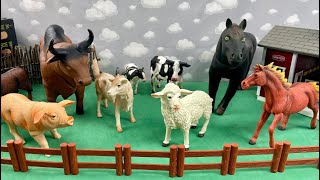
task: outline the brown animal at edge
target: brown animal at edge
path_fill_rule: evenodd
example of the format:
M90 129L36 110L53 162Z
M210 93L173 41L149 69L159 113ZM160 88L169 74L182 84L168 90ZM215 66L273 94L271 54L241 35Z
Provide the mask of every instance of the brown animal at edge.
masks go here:
M94 37L92 31L88 28L89 35L88 39L74 45L71 40L64 34L64 30L59 25L51 25L46 30L44 38L41 38L40 43L40 63L43 86L44 86L48 102L55 102L57 97L61 95L65 100L74 93L76 97L76 114L84 114L83 103L85 86L91 84L91 78L88 65L88 54L94 50L89 47L93 41Z
M28 74L25 70L20 67L16 67L2 74L1 75L1 96L3 96L10 93L18 93L20 88L21 89L24 90L28 92L28 97L31 101L32 99L32 85L28 77Z
M317 102L319 99L319 88L315 82L303 83L299 82L294 84L288 83L284 76L284 72L280 72L276 70L278 66L272 67L273 63L268 64L267 66L257 65L254 68L255 72L251 75L242 81L241 85L243 89L247 89L252 86L262 86L264 90L266 100L263 107L263 111L260 119L257 125L256 130L248 144L255 145L261 129L270 115L270 114L274 114L274 118L269 128L269 146L273 148L274 146L274 138L273 134L275 128L280 121L282 121L282 123L279 127L280 130L285 130L290 115L298 112L302 110L306 107L309 107L313 112L313 117L310 124L311 129L316 129L316 118L319 110L318 107Z

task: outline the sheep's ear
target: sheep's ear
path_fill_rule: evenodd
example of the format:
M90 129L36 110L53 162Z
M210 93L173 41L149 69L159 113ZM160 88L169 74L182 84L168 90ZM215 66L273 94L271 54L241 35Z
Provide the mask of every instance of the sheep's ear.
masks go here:
M154 98L160 98L165 94L162 92L155 92L157 93L153 93L150 95Z
M184 89L180 89L180 93L183 95L193 94L192 93L194 92L189 90Z
M129 81L127 79L123 79L122 81L121 79L121 84L125 84Z

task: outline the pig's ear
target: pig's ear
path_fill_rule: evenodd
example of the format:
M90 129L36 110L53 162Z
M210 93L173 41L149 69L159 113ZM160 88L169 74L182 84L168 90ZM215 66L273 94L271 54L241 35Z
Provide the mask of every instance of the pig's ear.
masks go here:
M125 84L129 81L127 79L123 79L122 81L121 79L121 84Z
M160 98L165 94L161 91L159 92L153 93L150 95L154 98Z
M184 89L180 89L180 93L183 95L193 94L192 93L194 92L189 90Z
M40 111L36 113L33 118L33 122L34 124L38 124L41 120L43 118L47 115L46 114L44 111Z
M75 101L68 100L64 100L58 103L58 104L62 106L63 107L65 107L71 105L75 103Z

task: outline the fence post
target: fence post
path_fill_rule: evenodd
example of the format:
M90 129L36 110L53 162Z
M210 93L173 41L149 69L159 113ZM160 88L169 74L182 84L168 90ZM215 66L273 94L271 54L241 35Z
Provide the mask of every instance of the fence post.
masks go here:
M121 176L123 174L122 161L122 145L120 144L116 144L115 147L115 153L116 169L116 174L117 176Z
M231 145L230 159L229 161L228 174L233 175L235 172L236 167L236 163L238 152L238 144L234 143L232 144Z
M178 159L177 164L177 176L182 177L184 173L184 167L185 153L185 149L184 145L179 145L178 148L178 157L177 161Z
M279 172L278 171L278 169L280 160L283 147L283 143L281 142L277 142L275 145L274 153L273 154L272 163L270 171L273 173Z
M226 175L228 172L229 161L230 159L231 145L229 144L224 144L222 158L221 165L220 174L222 175Z
M13 168L14 171L16 172L20 171L19 164L16 153L14 145L14 140L8 140L6 143L7 145L10 157Z
M286 141L284 141L284 143L282 151L279 165L278 170L278 172L283 172L285 168L286 162L288 157L291 144L290 142Z
M66 142L64 142L60 144L60 146L62 158L63 165L64 169L64 173L65 175L69 175L70 173L70 163L68 153L68 146Z
M131 161L131 148L129 144L125 144L123 147L124 151L124 164L125 174L126 176L130 176L132 174Z
M76 145L75 143L69 143L68 146L69 162L71 163L69 163L71 171L71 172L73 175L77 175L79 173L78 162L77 158Z
M175 177L177 174L177 146L175 145L171 145L170 148L170 159L169 172L169 176L171 177Z
M23 148L23 141L20 139L19 139L14 142L14 143L17 156L19 164L20 170L20 171L24 172L28 171L28 166L27 166L25 154Z

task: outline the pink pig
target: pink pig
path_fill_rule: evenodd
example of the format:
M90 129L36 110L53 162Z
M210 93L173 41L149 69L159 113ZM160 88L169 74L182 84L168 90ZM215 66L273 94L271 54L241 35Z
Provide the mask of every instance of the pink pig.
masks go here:
M72 116L68 116L66 112L64 107L68 106L76 102L69 100L64 100L58 103L48 102L38 102L29 100L26 96L16 93L11 93L1 97L1 115L4 120L7 124L11 133L16 140L21 139L25 143L23 139L19 134L16 128L17 125L28 131L35 141L37 141L41 148L49 148L48 143L44 135L45 131L49 130L55 139L60 139L61 135L57 132L56 128L71 126L73 125L74 118Z

